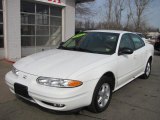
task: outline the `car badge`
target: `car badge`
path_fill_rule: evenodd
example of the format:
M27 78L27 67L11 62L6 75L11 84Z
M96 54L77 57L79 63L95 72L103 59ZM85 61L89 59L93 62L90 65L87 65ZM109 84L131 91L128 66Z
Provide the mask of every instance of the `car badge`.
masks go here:
M25 79L27 79L27 76L25 75L22 77Z

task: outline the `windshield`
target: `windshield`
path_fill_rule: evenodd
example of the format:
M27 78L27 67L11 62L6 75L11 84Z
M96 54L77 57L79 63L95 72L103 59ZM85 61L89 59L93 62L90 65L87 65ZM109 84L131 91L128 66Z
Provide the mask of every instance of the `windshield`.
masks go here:
M74 36L67 41L62 45L58 48L61 49L63 49L77 51L88 52L102 54L111 54L115 53L116 48L118 39L119 38L119 34L118 33L114 33L98 32L88 32L84 33L80 33Z

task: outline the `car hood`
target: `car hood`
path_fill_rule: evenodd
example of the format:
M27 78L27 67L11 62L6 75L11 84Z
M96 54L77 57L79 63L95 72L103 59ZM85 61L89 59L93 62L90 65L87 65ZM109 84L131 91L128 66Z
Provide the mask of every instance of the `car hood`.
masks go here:
M108 60L110 60L107 58L110 58L110 55L98 54L82 52L65 50L55 49L53 50L51 50L38 53L32 55L24 58L16 62L13 66L20 71L34 75L48 77L61 78L65 79L70 77L69 76L82 70L85 71L85 67L86 69L90 66L94 66L97 64L101 63L101 61Z

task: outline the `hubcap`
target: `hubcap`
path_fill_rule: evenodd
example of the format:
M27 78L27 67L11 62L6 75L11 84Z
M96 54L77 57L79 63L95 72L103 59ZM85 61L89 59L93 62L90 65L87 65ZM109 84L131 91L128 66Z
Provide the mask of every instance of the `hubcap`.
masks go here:
M108 102L110 95L110 87L108 83L104 83L101 87L99 91L98 96L97 102L99 107L101 108L105 107Z
M149 76L151 69L149 61L146 68L146 75Z

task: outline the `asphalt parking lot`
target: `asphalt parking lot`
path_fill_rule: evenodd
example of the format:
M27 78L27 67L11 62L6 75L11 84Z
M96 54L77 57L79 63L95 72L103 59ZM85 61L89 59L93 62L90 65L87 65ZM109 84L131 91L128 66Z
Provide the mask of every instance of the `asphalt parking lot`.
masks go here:
M85 120L83 119L90 120L160 120L160 53L155 53L155 55L152 68L152 72L150 78L146 80L140 79L139 78L130 83L114 93L109 107L106 111L102 113L96 114L91 113L86 110L85 109L80 112L80 114L57 112L52 111L44 109L38 106L24 101L16 98L9 90L4 80L4 76L11 68L12 64L1 60L0 63L0 120L64 120L62 119L69 120Z

